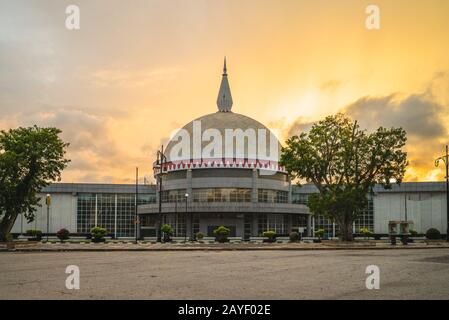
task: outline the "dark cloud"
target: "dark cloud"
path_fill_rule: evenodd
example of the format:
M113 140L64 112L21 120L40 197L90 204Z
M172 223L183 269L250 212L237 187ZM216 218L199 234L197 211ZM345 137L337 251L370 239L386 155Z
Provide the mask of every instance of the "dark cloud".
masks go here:
M294 122L289 128L287 131L288 133L288 137L290 137L294 135L299 135L300 133L309 131L314 123L316 122L312 121L311 121L302 117L298 117Z
M438 72L427 84L423 92L409 95L403 95L396 93L384 96L373 97L365 96L339 110L359 122L361 128L366 129L370 132L375 130L379 127L402 127L407 133L408 141L406 147L410 166L406 177L408 181L426 180L425 176L435 180L437 176L441 176L442 172L434 167L434 159L443 151L442 146L448 142L449 138L447 126L447 122L449 111L449 72ZM288 129L288 136L298 135L302 132L307 132L315 122L299 116Z
M375 130L378 126L389 127L401 127L405 129L409 136L413 136L420 137L424 139L431 139L447 135L447 130L444 121L440 116L448 111L448 107L439 104L428 99L425 94L412 95L402 98L395 94L383 97L364 97L349 105L342 110L354 119L358 120L361 126L370 130Z

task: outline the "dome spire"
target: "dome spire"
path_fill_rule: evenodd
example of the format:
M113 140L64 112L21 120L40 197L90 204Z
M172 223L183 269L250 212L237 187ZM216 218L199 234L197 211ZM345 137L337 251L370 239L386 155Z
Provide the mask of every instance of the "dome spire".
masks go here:
M222 79L221 83L217 100L217 105L220 112L230 112L232 108L233 102L230 89L229 83L227 78L227 74L226 57L224 59L224 65L223 70Z

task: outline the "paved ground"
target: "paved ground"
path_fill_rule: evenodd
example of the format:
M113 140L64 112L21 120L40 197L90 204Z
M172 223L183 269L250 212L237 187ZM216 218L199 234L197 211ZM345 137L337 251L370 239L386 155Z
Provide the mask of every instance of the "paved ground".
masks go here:
M449 299L449 249L416 249L409 250L287 251L220 251L166 252L88 252L0 253L0 299L117 299L261 299ZM80 290L69 290L65 288L65 267L72 264L80 267ZM380 290L367 290L365 286L365 267L374 264L380 268Z

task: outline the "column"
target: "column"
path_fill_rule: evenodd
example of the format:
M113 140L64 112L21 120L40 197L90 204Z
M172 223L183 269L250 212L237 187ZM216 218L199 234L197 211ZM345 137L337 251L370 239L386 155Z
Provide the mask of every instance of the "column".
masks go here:
M97 198L97 194L95 194L95 227L99 225L97 223L98 219L98 213Z
M193 227L193 213L191 210L193 209L191 204L193 203L193 198L192 177L192 169L188 169L186 173L186 193L188 193L187 203L187 207L186 228L186 233L188 238L193 238L193 233L192 235ZM186 210L185 205L185 201L184 204L184 210Z
M292 188L291 179L290 177L286 178L288 179L288 203L292 203Z
M307 236L310 237L312 236L312 215L309 214L307 217Z
M114 238L117 238L117 194L115 194L115 202L114 219Z
M256 168L255 167L252 171L252 189L251 200L253 203L257 203L258 201L258 172Z
M252 216L252 235L253 237L257 237L258 235L258 217L263 213L254 213Z
M192 179L192 169L188 169L186 173L186 191L189 195L187 202L193 202L193 196Z

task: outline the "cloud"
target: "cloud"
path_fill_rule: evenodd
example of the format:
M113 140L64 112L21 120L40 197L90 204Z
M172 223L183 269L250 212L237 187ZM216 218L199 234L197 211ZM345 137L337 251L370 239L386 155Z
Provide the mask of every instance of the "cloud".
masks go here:
M143 164L141 159L132 154L128 154L118 145L114 136L113 137L114 129L110 124L112 118L105 116L94 115L82 110L67 107L55 109L49 111L27 114L19 113L4 119L0 122L0 127L5 129L19 126L30 126L35 125L43 127L56 127L62 130L61 138L65 141L70 143L66 155L71 161L63 173L63 181L90 182L112 182L115 175L115 181L127 182L131 182L132 178L121 178L129 176L127 171L133 170L129 163L138 164Z
M443 169L434 167L434 159L443 152L443 147L449 140L447 121L447 114L449 114L449 72L439 72L427 83L423 92L406 95L395 93L378 97L364 96L339 110L359 122L361 128L366 129L370 132L381 126L386 127L402 127L407 133L408 141L406 147L410 164L406 174L406 181L417 181L443 179ZM289 136L297 135L301 132L309 131L314 122L299 116L290 126L288 130Z
M162 81L173 81L181 70L180 68L174 67L168 67L166 68L162 68L151 70L135 70L127 68L115 68L96 70L91 76L91 80L94 85L101 87L119 87L124 88L143 87Z
M320 89L324 91L334 91L340 87L343 83L342 81L333 79L335 80L330 80L325 82L321 84Z
M311 120L303 117L298 117L290 126L287 131L288 133L287 132L288 137L290 137L296 135L300 136L300 133L309 131L314 123L316 122Z
M446 107L430 100L423 94L418 94L412 95L402 98L396 94L383 97L364 97L349 105L342 110L353 118L358 120L362 127L373 130L379 126L390 127L402 127L408 132L409 136L413 136L425 139L429 139L436 138L447 135L447 130L444 122L440 115L448 110L446 105Z

